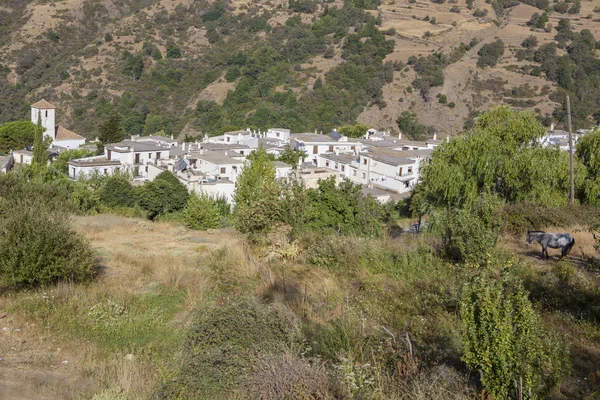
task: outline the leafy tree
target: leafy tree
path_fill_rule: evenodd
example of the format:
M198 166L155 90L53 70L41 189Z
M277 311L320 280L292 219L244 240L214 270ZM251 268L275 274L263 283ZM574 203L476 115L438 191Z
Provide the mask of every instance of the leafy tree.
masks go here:
M134 55L126 51L122 59L124 59L123 72L124 74L132 76L134 80L138 81L141 77L145 66L143 59L141 55Z
M405 111L398 117L397 122L398 126L401 132L408 135L413 138L417 138L425 133L426 127L419 122L416 117L416 114Z
M300 163L300 162L305 160L308 154L304 151L296 149L292 149L289 145L286 145L283 152L277 157L278 161L284 162L292 166L293 169L296 169Z
M477 62L477 66L480 68L484 68L488 66L492 67L496 66L496 65L504 53L504 43L501 39L495 40L497 41L482 46L478 53L480 57Z
M460 311L461 319L465 327L463 338L464 353L463 359L471 370L480 371L481 381L492 398L503 399L516 398L517 387L522 383L523 399L532 399L543 398L558 381L560 375L567 369L568 361L566 346L562 342L555 340L543 326L520 282L512 280L506 275L500 279L492 279L476 276L463 289Z
M259 235L267 232L272 229L278 218L280 188L275 178L275 168L273 162L264 148L260 147L252 153L250 165L245 166L237 181L234 195L235 207L235 225L240 232L252 235Z
M132 186L129 181L128 177L120 174L116 174L105 179L98 190L99 196L99 200L105 205L110 208L125 207L133 207L136 202L136 195Z
M184 214L183 219L187 227L197 230L215 229L221 226L221 216L219 208L216 201L204 194L198 195L192 193L189 198Z
M169 121L165 117L160 115L149 114L146 116L143 133L147 136L156 134L157 132L162 131L166 134L170 134L171 131Z
M339 129L339 133L340 133L350 138L363 138L369 128L365 125L361 124L354 124L356 125L344 126Z
M36 125L29 121L19 121L15 122L10 122L0 125L0 152L5 153L11 150L18 150L33 145L33 143L36 131Z
M121 117L119 113L113 112L106 121L102 123L99 127L99 138L100 142L104 145L112 143L116 143L124 140L124 132L123 128L121 124Z
M581 138L577 143L576 153L578 158L580 159L587 169L587 176L583 186L583 193L587 203L596 205L600 204L600 130L597 129L593 132L588 133Z
M317 188L308 190L309 208L307 222L311 229L324 232L336 232L344 234L353 234L367 236L379 236L385 233L389 216L385 208L372 196L364 196L361 191L361 187L345 180L336 185L335 176L319 181Z
M139 195L139 205L143 210L147 212L149 218L153 220L162 215L182 210L186 207L189 195L186 187L181 183L177 177L170 172L166 171L161 173L152 181L145 184L140 188Z
M92 156L93 154L91 151L83 149L72 149L61 152L52 163L51 167L59 171L64 174L68 174L68 163L70 160Z
M538 40L536 36L532 35L531 35L525 39L521 44L521 46L527 49L533 48L537 46L538 44Z
M534 113L511 110L507 107L497 107L479 116L473 129L461 137L442 144L435 149L430 162L421 168L421 181L417 188L432 206L446 207L469 208L477 202L481 193L497 194L505 201L512 203L523 201L532 201L546 206L564 204L568 198L568 154L557 149L543 148L531 144L545 134L545 129L538 121ZM576 167L576 185L581 186L585 173L583 166L578 163Z
M38 114L38 120L34 139L34 143L32 165L40 167L42 166L46 166L48 163L47 143L44 140L43 134L44 130L42 126L41 119L41 114Z

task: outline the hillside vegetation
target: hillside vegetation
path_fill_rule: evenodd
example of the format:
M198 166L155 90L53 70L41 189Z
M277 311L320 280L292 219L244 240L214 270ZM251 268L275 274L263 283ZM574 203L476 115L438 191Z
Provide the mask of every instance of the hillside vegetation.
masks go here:
M299 131L323 131L357 122L397 132L403 112L416 113L416 129L404 132L415 137L437 133L454 135L473 122L474 115L496 103L534 110L547 126L553 120L564 126L564 95L571 94L575 128L586 128L599 120L600 83L599 51L600 15L593 1L489 1L460 0L328 1L248 1L144 0L55 0L4 1L0 11L0 122L27 119L29 104L43 97L57 105L62 123L90 138L98 136L97 126L115 110L121 114L126 134L152 134L161 130L168 134L217 134L227 129L252 127L263 128L277 126Z
M580 141L575 161L575 204L568 205L568 153L532 144L546 133L534 114L499 106L483 114L468 134L437 146L412 197L398 203L381 204L348 181L320 180L315 188L306 188L299 178L276 179L274 162L263 148L253 151L236 184L234 208L217 198L189 194L174 175L166 171L142 186L132 185L126 176L95 176L77 181L68 180L60 163L35 162L0 176L0 396L9 399L120 399L458 399L594 399L600 392L600 308L599 252L600 246L600 172L598 154L600 131L589 133ZM534 228L573 235L565 258L551 248L549 259L540 256L539 245L525 246L524 235ZM427 223L421 234L414 235L402 228L425 218Z

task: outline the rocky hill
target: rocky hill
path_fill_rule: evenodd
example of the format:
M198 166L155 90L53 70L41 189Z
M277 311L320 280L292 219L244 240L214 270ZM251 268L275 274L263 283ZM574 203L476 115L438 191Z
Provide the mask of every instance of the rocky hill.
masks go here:
M5 0L0 7L0 122L28 118L28 105L43 97L59 106L59 122L90 138L96 136L98 123L117 111L128 134L150 134L162 130L168 134L214 134L233 128L282 126L297 131L321 131L358 122L397 133L400 129L411 136L459 134L478 112L499 103L537 111L543 123L563 122L564 94L571 94L575 128L589 127L600 119L600 9L594 1L550 2L546 0L465 0L357 0L317 2L308 0L230 1L162 0Z

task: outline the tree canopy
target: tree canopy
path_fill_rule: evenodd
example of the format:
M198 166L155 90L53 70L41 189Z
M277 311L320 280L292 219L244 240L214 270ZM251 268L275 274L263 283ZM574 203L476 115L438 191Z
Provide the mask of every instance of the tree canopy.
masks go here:
M36 129L36 125L29 121L18 121L14 122L10 122L0 125L0 153L6 153L11 150L19 150L32 145L34 140Z

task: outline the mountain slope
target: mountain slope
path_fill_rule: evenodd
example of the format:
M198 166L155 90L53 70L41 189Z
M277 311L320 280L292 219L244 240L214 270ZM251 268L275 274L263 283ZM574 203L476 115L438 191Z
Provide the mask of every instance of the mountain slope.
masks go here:
M166 133L215 134L230 128L283 126L296 131L325 130L356 122L398 133L397 117L405 111L415 113L422 126L412 136L430 134L455 135L479 111L501 103L534 110L546 124L554 109L558 119L565 92L573 94L575 127L588 127L600 106L600 80L591 78L583 85L578 83L577 45L590 43L583 56L590 62L581 67L588 76L596 77L600 23L593 2L584 1L574 14L551 11L545 29L531 30L527 23L540 9L526 4L457 0L428 2L411 0L325 2L318 4L308 0L268 1L120 0L7 1L0 9L0 40L0 122L27 118L29 104L43 96L60 107L58 121L91 138L97 135L97 125L114 111L121 113L127 134L150 134L163 129ZM500 39L505 49L495 65L483 68L477 65L483 47ZM559 43L550 66L535 60L535 53L547 43ZM564 40L557 40L561 18L571 21ZM533 34L538 41L525 50L521 44ZM575 32L588 28L593 43ZM559 79L562 66L568 70L569 82Z

